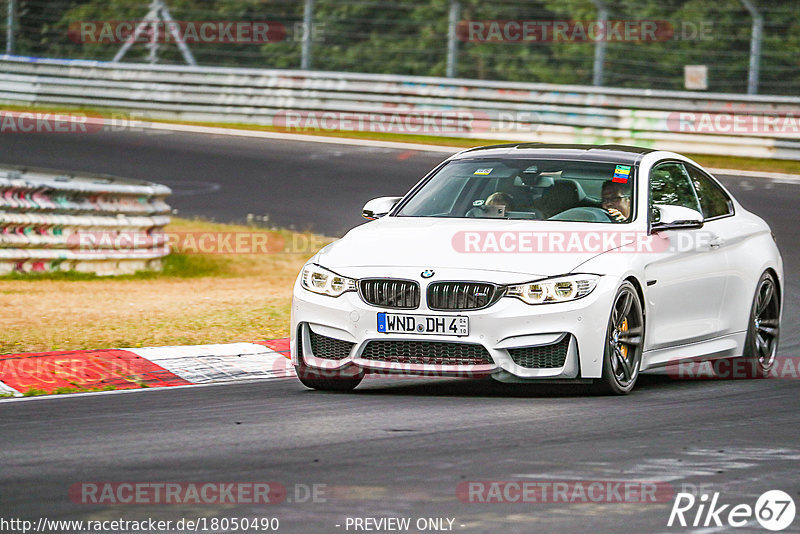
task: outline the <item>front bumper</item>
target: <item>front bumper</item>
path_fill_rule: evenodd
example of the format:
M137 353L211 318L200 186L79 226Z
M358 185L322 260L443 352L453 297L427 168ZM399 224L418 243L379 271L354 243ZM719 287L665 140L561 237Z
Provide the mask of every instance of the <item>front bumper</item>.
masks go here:
M537 305L528 305L516 298L504 297L488 308L472 311L430 311L423 301L416 310L397 310L373 306L363 301L356 292L349 292L335 298L309 292L296 283L293 296L291 330L291 354L294 365L298 363L298 339L306 366L331 370L355 367L377 372L432 376L475 376L490 375L498 380L510 382L543 379L597 378L601 376L605 335L612 302L619 282L610 277L601 277L595 290L588 296L572 302ZM485 349L490 357L486 363L410 363L390 358L384 361L363 358L364 350L371 341L442 342L479 345ZM469 335L461 337L439 335L387 334L377 332L377 316L379 312L427 315L464 315L469 317L470 327ZM516 363L512 354L521 354L516 349L527 347L549 347L560 343L566 346L566 357L560 367L534 367L536 360L521 361L518 356ZM334 360L314 354L311 341L312 334L353 344L343 357Z

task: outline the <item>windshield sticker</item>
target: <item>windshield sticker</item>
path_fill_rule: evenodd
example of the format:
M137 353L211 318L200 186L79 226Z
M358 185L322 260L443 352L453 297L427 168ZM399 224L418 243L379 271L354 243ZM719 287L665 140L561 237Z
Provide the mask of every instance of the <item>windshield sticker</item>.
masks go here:
M484 168L482 169L478 169L472 174L477 175L488 175L492 172L493 168Z
M630 175L631 167L623 165L617 165L615 169L612 181L619 183L627 183Z

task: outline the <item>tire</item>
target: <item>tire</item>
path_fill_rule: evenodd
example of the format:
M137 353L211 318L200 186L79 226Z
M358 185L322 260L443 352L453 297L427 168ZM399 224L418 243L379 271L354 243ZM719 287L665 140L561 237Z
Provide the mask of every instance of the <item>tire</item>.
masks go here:
M603 365L603 372L602 377L596 384L597 391L604 394L621 395L629 394L633 389L638 378L641 361L645 327L641 301L635 287L629 281L623 281L614 298L606 332Z
M748 320L748 328L742 358L743 365L735 366L736 369L744 369L744 378L766 378L775 365L780 327L780 299L777 284L774 277L768 272L764 272L760 278L755 293Z
M326 370L319 370L308 367L304 362L301 354L299 358L299 364L295 366L296 373L298 378L302 384L311 389L326 391L350 391L356 388L362 380L365 374L364 369L355 370L352 368L348 369Z

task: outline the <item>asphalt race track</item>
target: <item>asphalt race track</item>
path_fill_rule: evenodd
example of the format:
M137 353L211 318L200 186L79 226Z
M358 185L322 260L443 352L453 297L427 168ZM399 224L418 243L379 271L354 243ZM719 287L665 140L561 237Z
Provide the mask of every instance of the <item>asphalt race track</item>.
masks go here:
M0 405L0 517L88 519L279 518L281 532L348 532L347 517L385 517L448 518L454 532L689 532L693 529L667 526L673 498L654 503L467 503L459 499L458 484L471 481L655 481L668 484L675 491L719 492L719 503L752 505L766 490L781 489L800 501L800 379L740 380L678 380L665 376L644 375L632 395L620 398L588 396L582 386L515 387L484 381L399 379L368 379L352 394L312 392L292 379L221 386L13 401ZM176 190L170 202L183 215L202 215L222 220L243 220L247 214L268 215L271 222L336 235L359 223L360 208L369 197L401 194L444 155L434 153L198 135L119 133L111 135L0 135L0 162L115 174L165 183ZM101 505L72 503L67 492L73 484L92 481L181 482L279 482L290 491L287 502L267 505ZM779 356L798 356L800 307L799 182L761 178L722 177L741 203L770 222L783 253L787 284ZM766 532L753 519L737 532ZM317 500L303 499L310 486L319 484ZM729 532L713 525L695 532ZM800 531L799 518L785 532Z
M249 213L259 217L267 215L272 223L301 230L311 229L330 235L339 235L363 221L360 215L363 204L373 197L402 195L430 169L445 158L446 154L316 143L274 142L250 138L187 134L154 131L140 134L120 133L73 135L0 135L0 162L76 171L108 173L162 183L174 189L168 202L184 216L198 215L224 221L244 221Z

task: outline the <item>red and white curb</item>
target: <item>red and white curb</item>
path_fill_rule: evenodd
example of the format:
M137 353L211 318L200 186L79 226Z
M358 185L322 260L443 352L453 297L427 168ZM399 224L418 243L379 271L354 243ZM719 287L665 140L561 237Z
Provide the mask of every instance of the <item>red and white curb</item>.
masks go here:
M0 356L0 393L17 397L32 391L50 393L95 390L119 390L212 384L237 381L263 380L290 377L296 375L289 359L289 339L278 339L254 343L242 343L94 350L65 351L6 355Z

